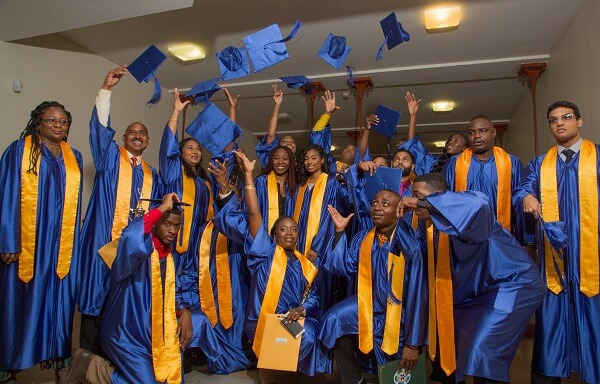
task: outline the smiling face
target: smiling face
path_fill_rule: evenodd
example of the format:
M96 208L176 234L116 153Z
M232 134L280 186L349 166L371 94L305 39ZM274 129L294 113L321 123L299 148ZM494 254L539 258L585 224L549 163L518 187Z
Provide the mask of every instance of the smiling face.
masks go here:
M467 147L467 143L463 135L457 133L450 136L447 141L445 145L446 155L452 156L463 152Z
M484 118L476 119L470 122L467 132L470 146L474 154L484 154L489 151L493 150L496 131L491 121Z
M181 148L180 152L181 160L187 164L193 167L199 164L202 160L202 154L200 146L195 140L191 139L185 142Z
M59 144L66 136L69 129L68 118L64 110L58 107L50 107L43 112L40 123L38 127L38 134L42 139L50 144Z
M292 153L296 154L296 145L295 141L293 137L288 135L284 135L280 140L279 144L282 146L286 146L291 149Z
M345 163L351 165L354 161L356 147L353 145L347 145L343 150L340 157L340 160Z
M149 141L149 137L147 128L141 123L136 122L129 125L126 130L123 136L124 148L128 151L135 156L141 156L143 152L148 145Z
M306 152L303 163L305 168L311 175L321 170L321 167L324 161L324 160L316 149L311 149Z
M290 160L288 154L285 150L280 148L273 154L272 161L272 168L275 173L275 175L279 176L283 176L287 174L289 169L290 164Z
M298 239L298 227L295 221L291 218L284 218L278 222L274 230L274 239L276 244L287 250L294 250L296 246Z
M378 192L371 202L370 216L378 229L383 232L387 232L396 222L399 216L398 213L398 206L400 202L400 195L391 191L383 190Z
M168 246L175 240L181 224L181 214L176 211L172 211L169 213L165 213L161 219L153 228L153 232L157 238L161 241L161 243Z
M573 109L564 107L558 107L551 111L548 115L550 129L558 144L568 148L577 142L580 138L580 129L583 123L582 118L577 118L574 113Z

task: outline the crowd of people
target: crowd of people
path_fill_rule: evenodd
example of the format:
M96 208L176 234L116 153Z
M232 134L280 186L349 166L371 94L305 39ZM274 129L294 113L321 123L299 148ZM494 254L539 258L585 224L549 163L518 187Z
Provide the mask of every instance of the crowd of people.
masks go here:
M161 138L158 171L147 163L143 155L149 141L149 129L139 121L129 124L118 144L109 114L112 90L129 71L124 65L108 72L97 96L90 121L90 148L96 172L87 211L82 219L82 155L66 143L72 119L63 105L53 101L36 106L22 135L6 149L0 162L1 199L0 222L0 383L16 382L18 372L38 364L44 369L54 369L58 383L182 383L187 359L203 359L211 373L225 374L254 367L266 347L263 341L268 314L281 314L284 324L303 319L304 332L299 347L297 371L306 376L332 372L336 364L342 384L365 383L364 373L376 373L378 365L398 360L398 369L413 370L420 352L432 361L431 381L462 384L469 375L476 384L509 382L509 368L525 331L535 312L535 332L531 383L554 383L575 372L586 383L600 383L600 300L598 210L599 146L581 138L582 119L577 105L565 100L549 105L546 119L557 144L525 166L519 159L496 146L493 120L483 114L473 117L465 131L449 135L441 157L430 155L416 133L419 101L410 91L405 96L410 119L407 139L396 142L389 156L371 156L368 145L371 128L379 124L379 116L370 114L356 144L345 147L337 161L332 155L330 122L338 107L332 91L322 96L325 111L312 128L307 148L298 149L293 137L277 135L277 117L284 93L273 84L274 107L266 134L256 146L256 160L234 141L227 143L203 166L205 138L188 129L191 137L180 138L177 129L180 115L188 103L175 88L172 111ZM71 353L74 308L81 312L80 347ZM238 99L227 93L233 123Z

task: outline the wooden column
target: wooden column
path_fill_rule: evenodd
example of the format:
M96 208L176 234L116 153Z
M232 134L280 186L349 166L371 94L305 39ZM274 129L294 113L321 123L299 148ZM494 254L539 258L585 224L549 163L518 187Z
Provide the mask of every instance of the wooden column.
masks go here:
M371 89L373 86L372 78L368 77L355 77L354 84L353 88L356 89L358 96L357 100L358 104L358 121L357 128L363 128L364 121L363 112L363 96L365 91Z
M313 81L310 86L310 118L308 122L308 127L309 131L311 129L313 124L314 124L314 105L316 98L318 94L323 92L326 90L322 83L317 81Z
M494 124L494 128L496 129L496 141L497 141L499 145L497 146L501 147L503 146L502 141L503 135L506 131L508 128L508 124L504 123L500 123L498 124Z
M536 84L541 74L545 70L547 66L547 62L540 62L536 63L528 63L522 64L519 70L518 75L520 77L528 77L530 81L529 84L532 92L533 106L533 115L534 137L534 148L535 156L538 157L538 140L537 119L536 96Z

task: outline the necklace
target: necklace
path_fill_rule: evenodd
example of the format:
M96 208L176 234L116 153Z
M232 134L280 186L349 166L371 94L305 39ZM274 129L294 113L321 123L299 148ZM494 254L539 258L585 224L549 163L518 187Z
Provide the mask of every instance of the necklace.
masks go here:
M62 147L58 146L53 146L46 143L46 142L42 140L43 145L49 149L59 150Z

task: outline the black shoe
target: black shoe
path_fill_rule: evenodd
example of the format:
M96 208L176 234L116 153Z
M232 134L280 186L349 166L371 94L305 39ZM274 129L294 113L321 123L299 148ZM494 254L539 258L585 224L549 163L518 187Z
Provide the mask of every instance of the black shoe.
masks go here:
M80 348L74 352L72 356L71 365L68 373L66 377L66 384L76 384L85 383L86 374L91 361L94 355L90 352L84 349Z

